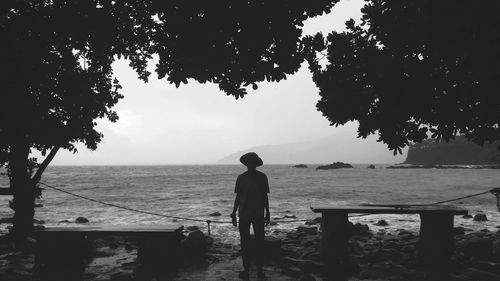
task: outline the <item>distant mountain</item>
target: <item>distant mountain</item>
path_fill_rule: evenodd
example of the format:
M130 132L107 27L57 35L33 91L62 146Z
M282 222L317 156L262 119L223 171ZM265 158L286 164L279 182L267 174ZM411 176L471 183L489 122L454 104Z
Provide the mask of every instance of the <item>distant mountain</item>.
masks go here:
M358 139L353 137L352 134L338 134L321 139L305 142L301 142L285 144L256 146L229 155L219 160L219 164L238 164L240 156L247 152L253 151L259 154L266 164L293 164L304 163L308 164L321 163L331 163L339 161L349 163L372 163L377 164L388 163L386 164L400 163L406 159L404 155L394 156L392 152L388 150L386 145L377 141L375 136L368 137L367 139Z
M492 144L487 143L482 147L474 143L467 141L464 137L460 136L448 143L444 142L439 142L432 140L428 140L410 146L405 164L422 165L477 165L500 164L500 152L497 148L500 144L499 140Z

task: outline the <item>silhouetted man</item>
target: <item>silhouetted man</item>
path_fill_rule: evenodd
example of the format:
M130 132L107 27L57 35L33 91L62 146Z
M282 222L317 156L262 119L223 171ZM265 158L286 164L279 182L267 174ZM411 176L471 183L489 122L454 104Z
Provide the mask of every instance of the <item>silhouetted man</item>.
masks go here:
M254 152L250 152L240 157L240 162L246 166L248 170L242 174L238 176L235 187L236 198L235 199L233 211L231 215L233 223L237 227L236 211L238 210L238 216L240 221L239 226L244 271L240 272L239 277L243 279L248 279L250 264L250 226L252 224L255 238L256 263L258 270L258 278L264 278L264 274L262 270L263 260L264 230L264 226L269 225L270 219L269 205L268 198L269 188L267 176L263 173L256 170L256 167L263 165L261 158Z

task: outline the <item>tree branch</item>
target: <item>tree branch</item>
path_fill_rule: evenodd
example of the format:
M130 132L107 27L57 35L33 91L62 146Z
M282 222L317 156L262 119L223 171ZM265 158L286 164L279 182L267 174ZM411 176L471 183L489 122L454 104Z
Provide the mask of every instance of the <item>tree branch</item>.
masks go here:
M37 184L40 180L43 173L55 156L58 151L60 147L61 146L54 146L54 148L52 149L48 155L44 160L38 169L35 175L33 176L32 181L33 184Z

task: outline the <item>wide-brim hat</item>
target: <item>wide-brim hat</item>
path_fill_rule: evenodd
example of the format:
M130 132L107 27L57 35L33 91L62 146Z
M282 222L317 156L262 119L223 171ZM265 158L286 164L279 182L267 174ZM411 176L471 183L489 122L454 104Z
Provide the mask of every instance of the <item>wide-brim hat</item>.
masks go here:
M243 165L248 166L252 166L256 167L264 165L263 164L263 162L261 158L254 152L250 152L245 154L240 157L240 161Z

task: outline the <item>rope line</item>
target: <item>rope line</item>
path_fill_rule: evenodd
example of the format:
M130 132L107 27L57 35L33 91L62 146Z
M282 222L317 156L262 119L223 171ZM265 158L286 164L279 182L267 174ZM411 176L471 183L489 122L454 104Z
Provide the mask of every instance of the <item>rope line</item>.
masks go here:
M461 197L436 202L432 203L422 204L364 204L362 205L371 206L379 206L400 207L413 207L411 206L417 207L430 206L442 204L469 198L479 196L484 194L491 193L495 195L496 197L499 192L500 192L500 188L495 188L482 192Z
M201 222L206 223L210 233L210 224L215 223L224 224L222 223L232 224L232 221L218 220L208 220L193 218L169 215L146 211L132 208L102 201L91 198L70 192L54 186L41 182L39 184L54 190L82 199L108 206L144 214L182 220ZM414 206L428 206L437 205L469 198L482 195L488 193L494 194L497 198L497 206L500 212L500 204L499 200L500 194L500 188L495 188L487 191L474 194L452 199L426 204L400 204L388 205L366 204L364 205L379 206L391 206L395 207ZM311 221L308 219L299 219L295 220L273 220L273 222L286 223L298 222L302 222ZM373 214L360 214L358 215L351 215L347 217L360 217L367 216Z
M218 220L208 220L176 216L163 214L152 212L141 210L119 205L98 200L84 196L71 192L62 189L42 182L38 183L44 186L58 191L64 193L86 200L97 203L134 212L163 217L168 218L183 220L202 222L209 224L212 223L225 223L232 224L232 221ZM273 220L273 222L287 223L296 222L303 222L310 221L307 219L300 219L296 220Z

